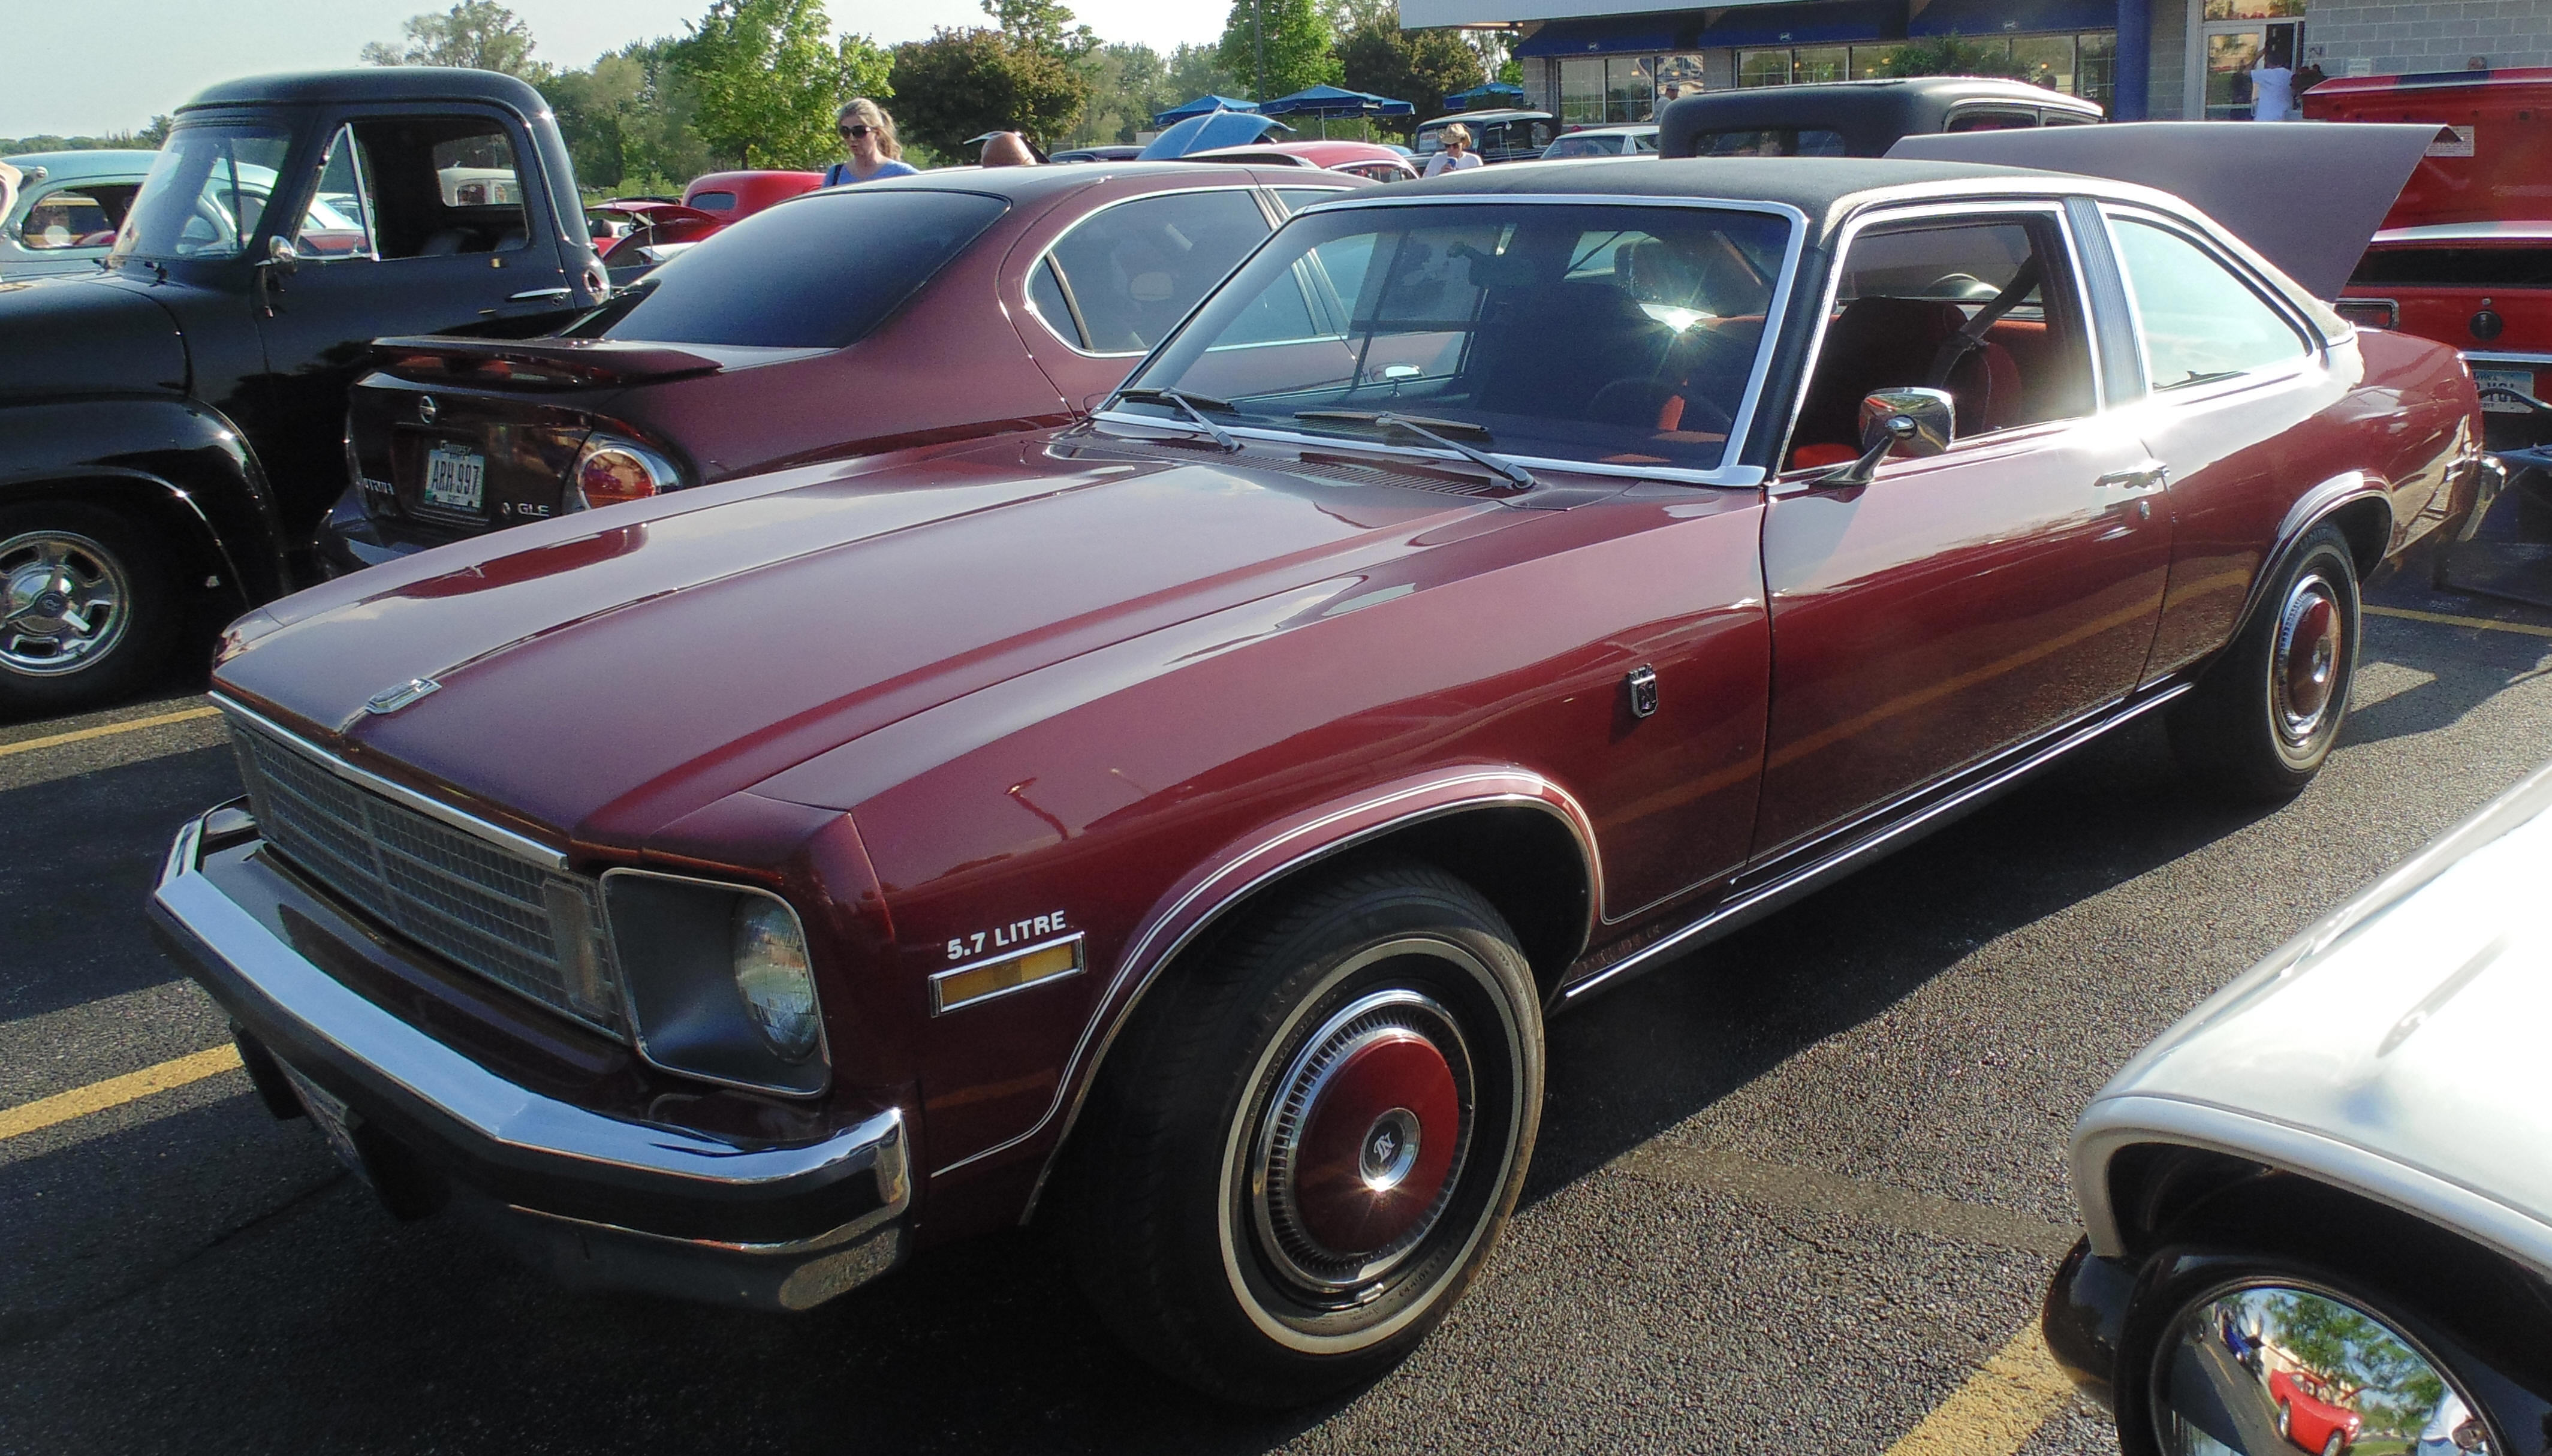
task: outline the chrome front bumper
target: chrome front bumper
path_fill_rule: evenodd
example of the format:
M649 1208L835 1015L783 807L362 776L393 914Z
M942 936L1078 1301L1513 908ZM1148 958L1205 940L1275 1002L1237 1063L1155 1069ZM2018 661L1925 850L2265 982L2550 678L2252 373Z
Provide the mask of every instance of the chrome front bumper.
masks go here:
M911 1188L903 1114L891 1107L816 1140L779 1145L732 1141L691 1129L612 1116L518 1086L359 992L304 954L304 946L355 947L376 939L347 920L345 935L330 937L306 891L266 863L243 815L228 805L184 826L172 846L149 906L159 937L237 1022L254 1074L264 1051L351 1107L371 1135L543 1267L570 1284L638 1290L765 1308L805 1309L892 1270L904 1257ZM260 1082L271 1106L293 1094ZM222 830L208 839L207 821L227 814ZM206 868L218 855L221 884Z

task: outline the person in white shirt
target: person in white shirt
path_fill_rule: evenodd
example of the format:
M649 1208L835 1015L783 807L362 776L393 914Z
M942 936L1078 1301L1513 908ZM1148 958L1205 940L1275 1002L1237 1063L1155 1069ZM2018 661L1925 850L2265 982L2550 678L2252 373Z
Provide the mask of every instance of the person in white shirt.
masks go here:
M1456 123L1442 130L1442 150L1428 159L1423 176L1433 177L1450 170L1483 165L1482 159L1471 151L1472 138L1466 126Z
M2456 1429L2472 1419L2470 1410L2453 1391L2448 1390L2418 1436L2415 1448L2416 1456L2459 1456L2462 1449L2455 1439Z
M2288 121L2296 119L2293 95L2293 73L2282 57L2270 52L2263 52L2249 72L2253 105L2252 119L2256 121Z

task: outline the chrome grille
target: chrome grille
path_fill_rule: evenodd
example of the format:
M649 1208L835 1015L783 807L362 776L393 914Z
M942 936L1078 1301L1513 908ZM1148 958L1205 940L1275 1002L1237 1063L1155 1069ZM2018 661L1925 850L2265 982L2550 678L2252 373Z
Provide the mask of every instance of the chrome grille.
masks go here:
M339 776L324 764L235 712L226 716L261 833L302 870L380 923L469 971L615 1035L623 1034L624 1018L592 884L533 862Z

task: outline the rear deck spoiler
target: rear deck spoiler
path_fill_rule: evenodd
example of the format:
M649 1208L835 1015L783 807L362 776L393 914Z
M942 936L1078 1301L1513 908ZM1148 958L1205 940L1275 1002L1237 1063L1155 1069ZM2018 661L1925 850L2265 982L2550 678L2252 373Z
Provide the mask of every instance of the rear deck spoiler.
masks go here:
M516 340L424 336L381 338L372 343L374 368L419 383L460 382L517 384L535 388L585 388L635 384L778 362L825 352L817 349L680 345L632 341L553 338Z
M1993 163L2095 176L2157 188L2190 201L2321 300L2335 298L2440 129L2427 125L2285 123L2151 122L1909 136L1892 146L1889 156Z

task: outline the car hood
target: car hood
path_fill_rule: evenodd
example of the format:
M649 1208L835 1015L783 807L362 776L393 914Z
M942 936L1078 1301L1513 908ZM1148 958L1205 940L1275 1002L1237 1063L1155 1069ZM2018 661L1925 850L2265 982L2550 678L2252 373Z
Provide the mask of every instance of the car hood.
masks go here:
M503 532L363 572L254 612L232 628L214 688L360 764L504 820L547 829L588 848L637 848L672 820L900 719L1080 653L1322 580L1351 582L1364 566L1419 548L1414 539L1448 516L1498 508L1462 495L1313 479L1170 446L1075 458L1079 447L1038 433L963 448L776 473ZM417 678L439 685L393 712L368 711L369 700Z
M2540 1050L2552 1017L2552 903L2543 892L2552 871L2552 768L2546 768L2370 886L2210 999L2140 1054L2093 1101L2076 1140L2153 1121L2156 1102L2230 1113L2284 1146L2338 1145L2442 1184L2543 1226L2552 1220L2552 1063ZM2283 1165L2288 1160L2262 1146L2227 1148Z
M13 400L158 387L181 393L188 387L187 354L174 315L148 297L147 290L104 272L78 275L0 279L0 397Z

